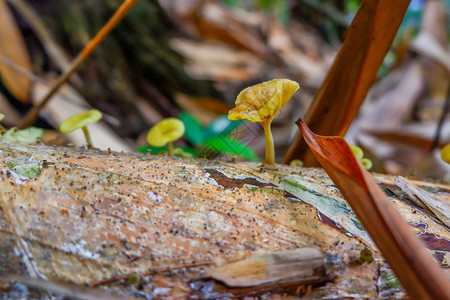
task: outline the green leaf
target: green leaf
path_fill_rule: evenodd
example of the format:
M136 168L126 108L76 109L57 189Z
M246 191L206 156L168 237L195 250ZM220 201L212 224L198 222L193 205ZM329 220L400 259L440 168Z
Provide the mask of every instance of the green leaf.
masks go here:
M185 127L185 135L184 135L187 141L195 145L201 144L205 141L204 134L204 129L202 125L192 116L184 112L183 112L177 117L184 123Z
M205 134L205 138L208 139L222 135L226 135L241 125L246 121L242 120L239 120L235 121L229 120L227 116L223 115L214 119L208 126L206 129Z
M218 136L220 137L215 137L210 139L205 142L205 148L219 153L225 153L242 157L250 160L255 161L259 160L258 156L254 152L253 150L239 140L231 139L227 137L223 136Z
M18 130L17 128L12 128L7 131L2 135L0 137L0 141L11 143L35 143L41 140L42 135L43 133L43 129L41 128L34 127L30 127L22 130Z

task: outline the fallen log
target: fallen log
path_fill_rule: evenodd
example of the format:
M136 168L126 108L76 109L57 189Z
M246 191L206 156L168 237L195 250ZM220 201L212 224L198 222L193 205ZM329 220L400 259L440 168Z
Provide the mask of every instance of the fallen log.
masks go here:
M404 297L405 293L371 239L329 178L322 169L292 167L279 164L275 170L262 168L259 164L226 162L213 160L172 158L165 156L111 153L34 145L0 143L0 296L17 292L17 282L8 278L9 273L48 281L70 283L86 291L86 285L129 296L155 298L213 298L255 295L320 298L326 296L354 298ZM450 231L433 213L411 201L407 193L397 186L391 176L374 174L375 178L404 218L421 238L440 265L448 271L450 244ZM411 181L448 205L450 199L450 185L416 180ZM286 274L272 271L291 261L293 253L300 253L292 265L300 264L303 272L295 272L295 268L286 268ZM37 298L42 296L30 287L27 296Z

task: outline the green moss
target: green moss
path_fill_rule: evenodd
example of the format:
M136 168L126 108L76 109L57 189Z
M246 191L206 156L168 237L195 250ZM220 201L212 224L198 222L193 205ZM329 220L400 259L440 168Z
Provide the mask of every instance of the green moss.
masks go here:
M363 263L367 262L368 263L372 263L374 260L372 253L373 252L369 249L365 248L366 249L361 250L360 255L360 262Z
M381 279L383 283L381 289L383 290L398 289L402 289L402 287L400 283L394 274L392 270L388 269L381 271Z
M36 177L40 174L41 166L40 162L36 160L33 160L32 157L17 157L19 158L14 158L7 161L7 165L9 169L20 176L25 179L31 179Z
M133 285L138 285L140 283L141 279L140 275L136 273L134 273L129 277L128 282Z

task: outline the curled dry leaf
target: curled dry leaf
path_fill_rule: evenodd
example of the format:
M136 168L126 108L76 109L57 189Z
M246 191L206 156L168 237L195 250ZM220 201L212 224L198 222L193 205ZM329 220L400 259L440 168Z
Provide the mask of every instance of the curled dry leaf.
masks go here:
M299 119L297 123L305 140L322 166L342 193L384 256L410 297L414 299L450 299L449 283L446 275L439 267L418 238L414 234L400 215L391 204L372 176L358 163L349 146L342 137L329 137L316 135L309 129L304 121Z

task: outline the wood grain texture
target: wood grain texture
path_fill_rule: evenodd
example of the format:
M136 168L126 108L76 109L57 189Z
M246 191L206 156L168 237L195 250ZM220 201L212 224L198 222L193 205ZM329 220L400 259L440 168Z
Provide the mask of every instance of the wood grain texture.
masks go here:
M186 159L128 154L112 154L96 151L83 151L67 148L52 148L45 146L0 143L0 273L13 272L77 284L93 283L119 275L171 269L183 264L189 266L172 272L156 272L143 283L141 288L123 281L106 284L105 288L131 295L138 292L157 297L183 298L194 295L203 296L209 291L198 289L189 282L201 277L211 268L269 252L308 247L318 248L324 255L327 274L336 279L322 286L309 291L309 296L315 298L331 294L344 297L359 297L403 296L405 291L397 289L391 273L380 253L365 234L354 219L344 217L350 213L342 197L323 170L290 167L279 165L276 170L260 169L259 164L226 162L197 159ZM378 175L376 179L391 196L391 200L395 207L425 241L428 248L441 265L448 268L450 245L450 234L425 211L394 195L399 191L390 177ZM39 175L30 179L22 178L11 169L12 164L24 158L41 166ZM450 201L450 186L414 181L417 185L432 191L443 201ZM366 262L361 259L361 251L366 249L373 255L374 262ZM297 182L301 189L285 189L286 182ZM274 291L273 295L284 295L286 290ZM295 287L292 299L302 294L295 294ZM328 205L336 208L326 210Z

